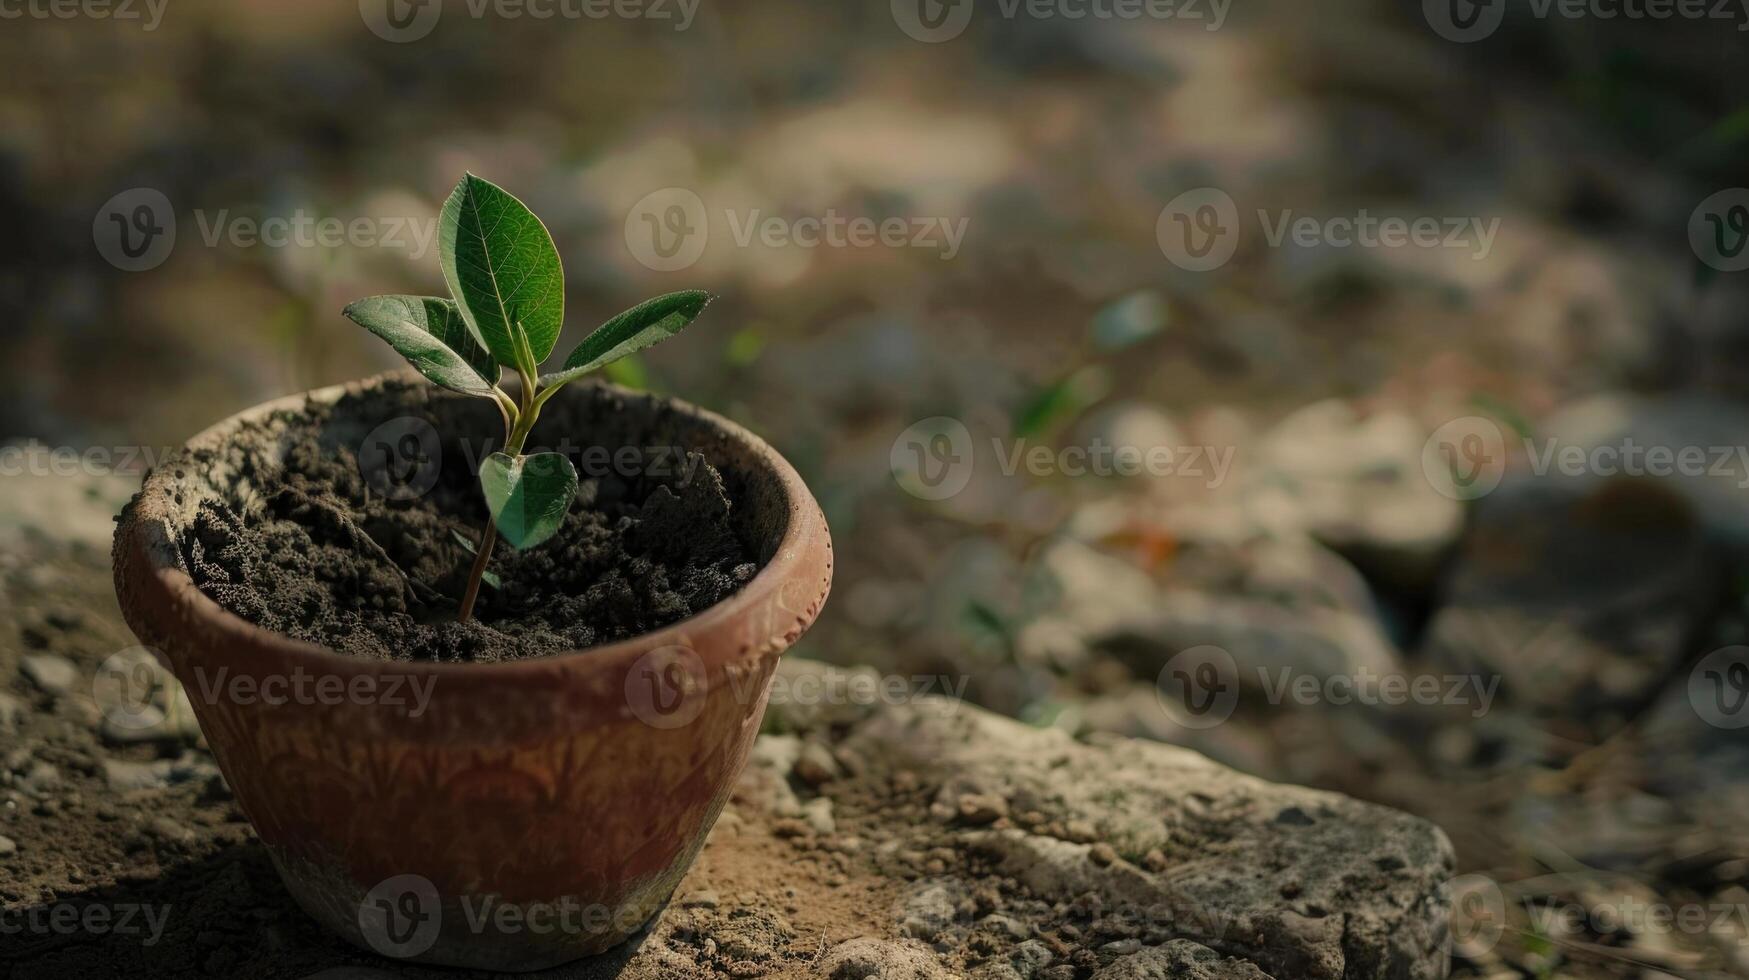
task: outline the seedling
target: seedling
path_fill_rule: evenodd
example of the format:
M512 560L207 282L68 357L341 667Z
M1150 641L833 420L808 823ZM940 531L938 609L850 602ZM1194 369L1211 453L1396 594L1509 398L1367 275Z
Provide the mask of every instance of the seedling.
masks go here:
M644 302L616 316L589 334L565 359L560 370L546 375L536 373L555 347L563 322L563 275L560 259L548 230L521 201L489 181L466 173L441 209L439 231L440 262L452 299L389 294L360 300L345 307L344 315L390 344L422 375L443 388L495 401L505 422L505 446L482 461L478 479L491 516L474 559L457 618L464 622L470 618L498 536L519 550L541 544L559 530L579 486L577 472L567 456L556 452L521 453L544 404L566 384L676 334L693 321L713 297L698 289L671 293ZM519 379L517 399L500 387L501 369L512 369Z

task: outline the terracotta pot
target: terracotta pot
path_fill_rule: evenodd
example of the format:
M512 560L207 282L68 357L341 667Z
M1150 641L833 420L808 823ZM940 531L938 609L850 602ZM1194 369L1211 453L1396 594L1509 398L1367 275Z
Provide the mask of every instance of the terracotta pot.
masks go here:
M737 530L764 565L734 596L682 622L623 642L539 659L493 664L390 663L362 659L264 630L225 610L194 587L177 544L201 501L222 497L238 508L275 477L284 432L315 425L325 446L358 446L386 420L410 418L479 437L502 428L489 402L455 396L399 374L263 404L208 429L153 472L120 521L115 542L115 582L127 621L144 642L157 648L184 686L223 773L298 903L327 927L366 949L421 962L499 970L534 970L604 951L637 932L660 910L699 851L748 756L760 723L778 657L811 625L828 596L832 546L822 513L793 469L763 441L725 419L685 404L602 385L575 385L549 403L534 439L696 449L721 470L736 502Z

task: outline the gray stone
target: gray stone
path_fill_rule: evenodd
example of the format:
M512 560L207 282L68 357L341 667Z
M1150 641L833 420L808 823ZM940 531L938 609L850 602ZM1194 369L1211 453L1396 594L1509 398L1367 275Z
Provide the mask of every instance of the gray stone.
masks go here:
M1249 496L1269 496L1295 526L1351 558L1376 577L1416 588L1430 586L1443 557L1463 528L1463 510L1457 501L1440 494L1424 476L1422 451L1431 432L1409 415L1390 410L1364 414L1344 400L1332 399L1304 407L1279 422L1259 446L1260 464L1244 489Z
M819 742L809 741L802 745L794 767L794 775L810 786L818 787L842 775L842 770L829 748Z
M77 667L68 659L54 654L34 654L24 656L20 663L20 670L33 684L45 692L57 695L65 694L78 685L80 678Z
M956 914L957 890L954 885L939 881L930 881L913 888L903 901L900 923L900 930L903 935L928 942L933 940L952 924Z
M800 750L800 740L793 735L765 735L758 739L735 790L736 799L756 809L778 817L800 817L801 804L789 782L788 775L793 769Z
M99 731L107 742L118 745L154 742L191 742L200 737L199 725L185 689L172 684L168 712L154 704L115 706L105 712Z
M965 706L947 718L922 703L885 709L849 735L849 743L872 758L880 754L921 771L948 772L1006 796L1021 811L1038 810L1049 825L1082 822L1126 859L1102 867L1088 859L1093 846L1025 830L962 828L956 833L989 861L994 875L1014 878L1039 900L1066 903L1091 895L1107 908L1132 910L1154 925L1252 962L1268 973L1312 980L1428 980L1445 975L1445 910L1439 889L1452 872L1453 852L1443 832L1422 820L1333 794L1270 783L1230 771L1184 749L1100 735L1081 743L1058 731L1037 729ZM939 933L953 893L945 882L930 882L905 905L916 934ZM1126 858L1155 850L1184 856L1155 873Z
M129 761L106 759L103 763L106 780L111 789L121 793L165 788L170 785L172 764L165 759L149 763L138 763Z
M1124 957L1094 975L1094 980L1274 980L1270 976L1248 961L1223 956L1214 950L1189 940L1173 940L1163 945L1149 948Z
M801 817L815 833L824 836L830 835L836 832L836 823L833 811L833 801L829 798L821 797L802 804Z
M827 980L950 980L951 976L937 961L929 950L916 941L887 941L864 936L841 943L826 954L816 967L816 972Z
M1499 679L1500 701L1541 716L1585 725L1593 735L1606 736L1655 693L1697 636L1713 605L1720 570L1699 518L1683 497L1659 483L1643 480L1578 481L1529 478L1510 480L1476 503L1470 525L1442 590L1441 601L1423 640L1426 661L1451 674Z
M19 718L25 709L23 703L11 695L0 691L0 731L9 732L16 730Z
M0 836L0 857L4 857L12 855L16 853L18 849L16 843L8 837Z
M1622 449L1638 446L1640 477L1657 481L1691 503L1710 537L1739 556L1749 556L1749 519L1742 502L1749 480L1749 441L1749 409L1743 403L1698 393L1661 398L1645 398L1611 392L1567 405L1539 425L1534 449L1545 453L1550 441L1558 447L1578 447L1588 454L1599 447ZM1647 466L1646 449L1667 447L1673 455L1693 446L1703 457L1699 466L1678 467L1676 458L1654 468ZM1572 483L1594 485L1610 479L1610 473L1584 472L1559 478ZM1627 468L1625 458L1604 457L1606 463Z
M20 778L18 784L23 791L34 796L42 796L59 786L61 781L59 770L54 766L45 762L37 761L32 763Z

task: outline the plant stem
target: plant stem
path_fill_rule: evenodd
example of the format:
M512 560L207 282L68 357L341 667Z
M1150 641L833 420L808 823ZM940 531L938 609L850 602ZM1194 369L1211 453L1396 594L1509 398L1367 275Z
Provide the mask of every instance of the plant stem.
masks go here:
M476 552L476 557L471 569L467 587L461 602L458 622L466 623L471 617L489 561L495 546L497 535L496 523L489 516L486 528Z
M486 528L482 536L462 599L457 622L465 623L471 618L478 596L498 535L495 518L489 514ZM504 453L513 457L520 455L529 433L539 416L539 408L531 378L524 372L523 410L513 415L514 423L510 425ZM501 408L513 408L502 403ZM507 422L513 416L507 412Z

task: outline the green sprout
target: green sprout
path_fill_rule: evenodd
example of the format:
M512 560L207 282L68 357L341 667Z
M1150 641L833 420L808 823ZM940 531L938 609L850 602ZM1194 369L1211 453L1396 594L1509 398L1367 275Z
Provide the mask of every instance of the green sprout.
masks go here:
M548 230L522 202L498 186L466 173L441 209L439 232L440 262L452 299L399 295L369 297L346 306L344 315L388 343L425 377L443 388L495 401L505 424L505 446L482 461L478 479L491 517L475 555L457 619L464 623L470 618L498 536L519 550L539 545L559 530L580 482L570 458L557 452L521 453L544 404L566 384L676 334L694 320L713 297L700 290L675 292L645 301L593 330L565 359L560 370L541 376L537 372L556 344L563 322L564 285L561 262ZM519 378L518 399L499 387L501 368L513 370Z

